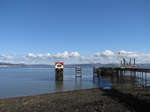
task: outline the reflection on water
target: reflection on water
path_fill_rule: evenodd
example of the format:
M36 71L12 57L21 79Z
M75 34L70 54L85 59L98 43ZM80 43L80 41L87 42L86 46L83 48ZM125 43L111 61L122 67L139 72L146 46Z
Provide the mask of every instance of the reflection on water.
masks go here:
M63 91L63 81L55 81L55 91L58 92Z
M143 76L144 79L150 79L149 74L145 78L145 74L140 74L136 73L136 78L132 76L131 78L129 72L128 74L127 72L125 76L116 76L114 74L112 78L111 76L113 75L107 76L101 76L101 78L93 77L93 68L82 68L82 77L76 77L75 79L75 68L65 68L64 71L64 80L62 81L55 81L55 68L14 68L8 67L10 68L0 68L0 99L5 98L23 96L33 95L40 94L51 93L65 91L76 90L81 89L85 89L99 87L107 87L112 85L123 86L132 86L134 82L134 84L141 84L143 85L147 82L142 82L141 78L137 78ZM134 76L134 72L133 74L130 74Z
M75 88L80 89L78 88L82 87L82 77L75 77Z
M39 94L50 93L65 91L69 91L72 90L81 89L94 88L99 86L99 84L95 83L93 83L93 75L92 68L83 68L82 71L82 78L75 78L75 68L65 68L64 71L64 81L55 81L55 68L13 68L9 67L11 68L0 68L0 99L5 98L23 96Z

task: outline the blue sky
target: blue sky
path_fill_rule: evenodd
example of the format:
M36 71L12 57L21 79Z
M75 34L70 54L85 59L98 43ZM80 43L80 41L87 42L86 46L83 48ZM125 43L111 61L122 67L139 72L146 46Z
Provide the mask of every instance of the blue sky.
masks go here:
M111 54L111 52L127 52L128 55L131 51L132 52L142 59L141 56L149 55L147 61L149 61L150 47L149 43L150 41L150 0L0 0L0 62L8 62L39 63L52 63L55 61L65 61L68 63L73 63L72 59L76 59L76 63L81 62L79 63L97 62L96 60L92 61L86 60L97 55L101 56L106 53ZM39 56L43 57L48 56L44 61ZM70 56L69 60L63 58L66 56ZM103 62L108 59L104 59L102 60L98 60ZM35 61L35 58L40 61ZM61 57L57 57L58 54Z

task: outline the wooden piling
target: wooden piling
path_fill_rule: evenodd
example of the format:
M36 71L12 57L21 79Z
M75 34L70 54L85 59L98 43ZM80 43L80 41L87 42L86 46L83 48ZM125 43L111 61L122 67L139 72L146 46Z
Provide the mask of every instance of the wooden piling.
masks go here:
M76 67L75 70L75 77L82 77L82 71L81 67Z

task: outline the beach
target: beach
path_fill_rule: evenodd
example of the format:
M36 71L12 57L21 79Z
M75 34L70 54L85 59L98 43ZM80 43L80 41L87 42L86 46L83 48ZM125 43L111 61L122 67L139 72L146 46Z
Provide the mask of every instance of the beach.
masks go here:
M70 91L54 93L37 95L29 96L18 97L3 99L0 100L0 112L149 112L150 110L150 90L148 89L134 88L114 88L110 90L103 90L100 88L94 88L92 89L87 89Z

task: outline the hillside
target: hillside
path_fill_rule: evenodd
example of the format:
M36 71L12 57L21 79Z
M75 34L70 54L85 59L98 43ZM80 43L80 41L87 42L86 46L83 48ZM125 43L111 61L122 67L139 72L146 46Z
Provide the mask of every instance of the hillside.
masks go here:
M24 64L20 64L6 63L0 62L0 67L54 67L54 65L42 64L29 64L31 65ZM70 67L81 66L82 68L82 66L86 67L87 65L87 67L92 66L90 67L99 66L116 66L116 64L114 63L105 64L97 63L91 63L87 64L65 64L65 67ZM140 65L142 67L150 67L150 63L144 63L140 64L137 65Z

